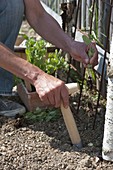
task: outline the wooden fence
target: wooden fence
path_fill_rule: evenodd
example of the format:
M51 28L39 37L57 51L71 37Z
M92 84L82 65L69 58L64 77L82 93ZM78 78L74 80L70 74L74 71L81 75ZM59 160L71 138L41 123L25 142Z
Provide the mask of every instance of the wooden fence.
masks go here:
M60 9L60 5L62 2L62 0L42 0L42 2L43 2L53 10L59 14L60 14L61 10Z
M95 37L101 43L105 46L107 33L109 26L109 41L110 43L112 32L113 34L113 9L112 11L113 5L111 5L113 0L74 0L76 1L68 0L42 0L43 2L53 10L59 14L61 14L61 3L72 2L76 3L75 4L75 9L77 8L77 4L80 2L79 10L78 13L77 24L77 28L87 32L91 29L89 28L92 27L92 30ZM93 17L91 22L91 17L93 11ZM110 14L110 10L112 10L111 15Z

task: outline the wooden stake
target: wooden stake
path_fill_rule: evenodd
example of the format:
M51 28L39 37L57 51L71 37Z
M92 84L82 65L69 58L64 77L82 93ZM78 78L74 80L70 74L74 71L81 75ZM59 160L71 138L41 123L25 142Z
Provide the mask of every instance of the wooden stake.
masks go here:
M82 143L80 137L75 121L72 113L70 107L66 108L68 109L64 108L63 104L61 104L61 110L64 120L66 126L71 140L72 144L76 145L78 148L82 148ZM78 87L77 83L69 83L71 84L66 84L67 87L69 91L69 94L73 94L71 93L78 91L79 88Z

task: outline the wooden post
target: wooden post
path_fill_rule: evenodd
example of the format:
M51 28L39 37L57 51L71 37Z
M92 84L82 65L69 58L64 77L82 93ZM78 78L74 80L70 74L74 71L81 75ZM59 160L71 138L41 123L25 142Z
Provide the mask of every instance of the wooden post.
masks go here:
M105 6L104 6L104 15L103 15L103 34L105 35L103 36L103 43L105 48L106 48L106 40L107 38L106 37L107 36L107 31L108 31L109 24L111 24L109 23L110 22L108 18L109 18L110 14L111 11L110 11L110 8L111 8L110 5L111 3L110 3L110 0L105 0ZM107 49L109 48L109 44L107 45ZM112 1L111 1L112 2Z
M86 29L86 1L82 0L82 7L81 5L82 11L81 24L81 28L84 29Z
M104 11L103 13L104 9L104 3L101 1L97 2L99 3L98 7L99 5L98 14L99 15L98 18L99 18L98 23L98 34L100 42L103 43L102 38L103 40L103 34L102 36L103 28L103 17Z

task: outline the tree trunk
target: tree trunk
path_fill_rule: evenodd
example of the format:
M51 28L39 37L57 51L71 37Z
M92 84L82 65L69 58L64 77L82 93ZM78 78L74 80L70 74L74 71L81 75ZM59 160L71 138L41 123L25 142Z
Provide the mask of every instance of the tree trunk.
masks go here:
M109 66L108 75L108 81L107 94L107 98L106 113L105 117L104 134L103 142L102 155L103 159L110 161L113 161L113 34L112 37L111 48L109 62L110 62Z

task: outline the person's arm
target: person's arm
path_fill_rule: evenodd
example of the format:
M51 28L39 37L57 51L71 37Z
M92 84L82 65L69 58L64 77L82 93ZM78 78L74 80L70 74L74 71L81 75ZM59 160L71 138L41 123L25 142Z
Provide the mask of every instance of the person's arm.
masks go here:
M27 80L32 84L35 82L33 81L35 78L35 67L26 60L24 60L21 58L16 56L15 53L14 54L11 50L1 43L0 44L0 67L1 67L9 71L19 77L23 79ZM38 71L38 75L41 72L43 72L38 68L37 67Z
M91 61L89 61L89 59L87 55L87 47L84 43L75 41L65 33L53 17L51 16L45 11L40 2L40 0L24 0L25 6L25 14L27 19L29 23L35 31L45 39L50 42L56 46L69 53L74 59L84 63L84 64L88 64L90 62L94 67L98 62L98 57L96 48L94 46L95 50L95 53Z
M68 92L64 82L52 76L47 74L37 67L33 65L27 61L21 58L16 56L15 53L14 53L2 44L0 42L0 67L1 67L9 71L19 77L23 79L28 81L30 83L35 86L37 92L41 100L47 105L52 105L56 107L59 107L61 104L61 99L63 103L66 108L69 104L69 101Z

